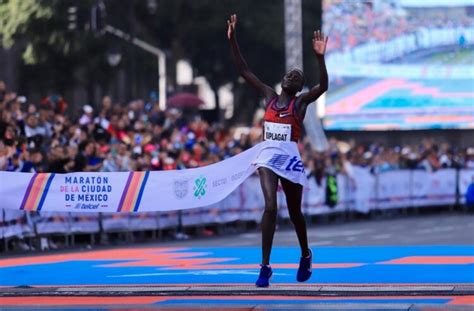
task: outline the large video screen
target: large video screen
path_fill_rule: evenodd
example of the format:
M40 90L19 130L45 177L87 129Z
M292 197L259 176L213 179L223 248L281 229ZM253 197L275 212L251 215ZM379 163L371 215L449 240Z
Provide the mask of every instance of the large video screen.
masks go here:
M425 129L474 129L474 7L471 2L460 0L441 1L437 0L385 0L362 1L324 0L323 5L323 30L330 38L328 43L326 59L330 78L330 87L326 96L323 123L326 130L402 130Z

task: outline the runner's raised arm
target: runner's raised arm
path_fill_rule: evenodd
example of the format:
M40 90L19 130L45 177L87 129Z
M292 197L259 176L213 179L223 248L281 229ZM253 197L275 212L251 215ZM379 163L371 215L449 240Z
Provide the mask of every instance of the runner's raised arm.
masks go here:
M228 26L227 34L231 47L233 58L238 72L245 80L248 83L253 87L268 100L276 95L275 91L269 86L264 83L253 74L250 70L240 51L237 41L236 37L236 33L237 15L233 14L227 22Z

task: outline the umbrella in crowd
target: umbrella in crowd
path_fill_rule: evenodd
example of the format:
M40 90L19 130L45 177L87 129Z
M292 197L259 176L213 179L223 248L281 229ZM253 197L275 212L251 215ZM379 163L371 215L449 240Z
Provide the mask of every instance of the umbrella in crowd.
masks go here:
M198 108L205 103L203 101L201 98L194 94L190 93L179 93L173 96L172 96L168 99L167 104L169 108Z

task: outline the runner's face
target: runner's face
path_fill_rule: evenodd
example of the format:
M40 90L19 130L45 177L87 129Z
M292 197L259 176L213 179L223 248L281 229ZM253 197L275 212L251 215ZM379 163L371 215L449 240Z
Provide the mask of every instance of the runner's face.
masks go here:
M292 70L287 73L284 76L281 83L282 89L288 92L295 93L301 90L303 86L304 80L302 73L298 70Z

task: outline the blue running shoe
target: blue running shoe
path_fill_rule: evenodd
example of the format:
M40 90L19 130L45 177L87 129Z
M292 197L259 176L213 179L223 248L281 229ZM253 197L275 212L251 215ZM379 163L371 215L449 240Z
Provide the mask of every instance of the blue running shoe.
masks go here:
M309 249L309 253L310 253L309 257L301 257L298 270L297 273L297 281L300 282L304 282L306 281L311 277L312 273L312 253L311 249Z
M259 276L255 284L256 284L257 287L267 287L270 285L269 281L272 275L272 270L270 266L268 265L261 265Z

